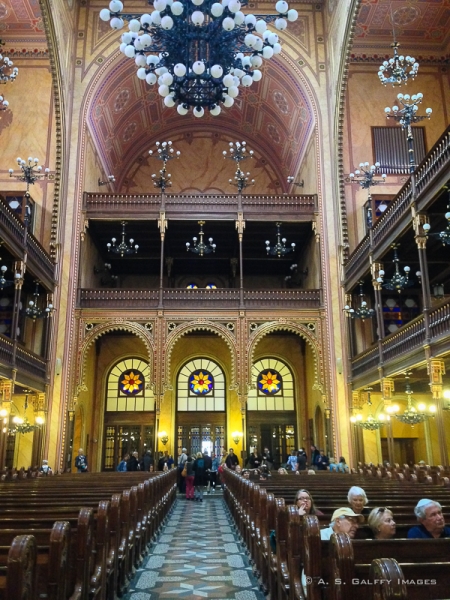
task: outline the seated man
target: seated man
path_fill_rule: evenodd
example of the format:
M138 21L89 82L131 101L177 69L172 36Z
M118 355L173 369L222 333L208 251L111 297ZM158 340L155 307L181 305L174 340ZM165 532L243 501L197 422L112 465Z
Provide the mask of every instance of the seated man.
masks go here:
M332 516L330 526L320 531L321 540L330 540L332 533L346 533L353 539L358 528L358 524L362 524L364 521L364 516L356 513L349 507L343 507L335 510Z
M321 540L330 540L332 533L347 533L350 538L354 539L359 524L364 523L364 516L357 514L349 507L343 507L335 510L331 518L330 526L321 530L320 531ZM307 581L305 572L303 570L302 575L302 585L305 597L307 597L308 591Z
M409 530L407 536L409 538L450 538L450 526L445 526L445 522L440 503L437 502L430 499L421 499L415 507L414 512L420 525L414 527Z

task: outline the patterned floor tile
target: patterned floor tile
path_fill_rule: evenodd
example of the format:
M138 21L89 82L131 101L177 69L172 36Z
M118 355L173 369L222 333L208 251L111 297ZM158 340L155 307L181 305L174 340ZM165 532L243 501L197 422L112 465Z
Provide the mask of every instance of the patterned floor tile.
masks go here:
M222 496L210 496L203 503L187 502L181 496L176 502L172 513L158 541L152 548L148 557L130 585L129 592L124 596L124 600L174 600L178 598L193 600L208 598L215 600L265 600L254 577L243 548L233 532L232 521Z

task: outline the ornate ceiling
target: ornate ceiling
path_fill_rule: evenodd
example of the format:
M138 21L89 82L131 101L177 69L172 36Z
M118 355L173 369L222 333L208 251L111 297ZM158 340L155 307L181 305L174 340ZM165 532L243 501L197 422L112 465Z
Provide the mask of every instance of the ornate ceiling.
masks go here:
M118 180L119 186L126 177L131 165L140 160L162 135L167 139L182 134L191 134L200 131L230 139L245 140L269 161L279 179L286 180L287 174L295 173L313 127L312 109L304 91L281 60L274 60L266 64L262 81L245 90L231 109L225 109L218 118L207 115L199 120L191 115L181 116L173 109L165 108L155 88L136 78L134 62L123 59L121 53L109 67L91 102L88 122L96 146L110 170L116 174L120 173Z
M32 51L41 52L47 47L47 43L39 4L39 0L0 0L0 37L7 43L6 47L9 55L25 54L30 51L30 46L32 46Z
M416 59L420 52L428 53L433 51L436 57L447 56L450 50L450 0L362 0L355 33L354 50L382 48L388 50L393 37L392 16L394 23L396 36L405 52L414 53Z

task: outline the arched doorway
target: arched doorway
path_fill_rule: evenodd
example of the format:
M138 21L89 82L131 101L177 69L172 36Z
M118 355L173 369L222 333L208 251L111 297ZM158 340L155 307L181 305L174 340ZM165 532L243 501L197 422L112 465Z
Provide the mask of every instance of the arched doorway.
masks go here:
M221 456L225 450L226 406L226 383L224 371L214 360L204 357L200 357L188 361L180 370L177 377L176 414L177 450L179 457L183 447L187 449L189 454L206 451Z
M104 443L102 467L106 471L114 471L124 454L137 451L141 457L146 450L154 450L155 404L153 393L148 384L149 382L150 371L148 363L140 358L133 357L121 360L112 367L107 377L106 386L106 397L104 419Z
M247 409L247 446L249 455L255 447L260 451L267 447L272 453L275 468L285 462L287 457L292 451L297 449L297 435L295 401L295 389L292 371L284 361L273 357L267 357L256 361L252 368L252 388L248 394Z

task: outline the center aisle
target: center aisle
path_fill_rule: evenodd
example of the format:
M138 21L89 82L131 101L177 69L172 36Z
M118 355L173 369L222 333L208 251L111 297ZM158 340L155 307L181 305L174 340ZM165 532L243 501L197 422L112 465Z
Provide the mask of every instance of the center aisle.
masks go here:
M149 555L131 583L124 600L157 600L181 598L195 600L201 598L210 598L218 600L264 600L247 558L232 529L233 523L223 498L210 496L204 498L204 502L186 501L183 497L179 497L158 541L152 548Z

